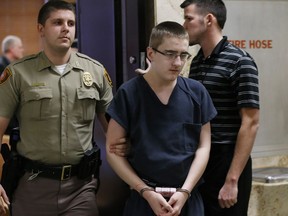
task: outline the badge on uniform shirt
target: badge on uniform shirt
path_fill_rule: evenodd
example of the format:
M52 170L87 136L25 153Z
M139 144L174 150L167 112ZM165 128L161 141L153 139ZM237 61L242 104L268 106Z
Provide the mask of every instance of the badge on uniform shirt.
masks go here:
M106 70L105 68L104 72L104 76L108 82L111 87L112 87L112 81L107 71Z
M92 86L93 82L92 75L88 72L84 72L83 75L83 81L85 85L89 87Z
M9 78L10 77L12 76L12 73L9 68L6 68L3 72L0 77L0 85L6 82Z

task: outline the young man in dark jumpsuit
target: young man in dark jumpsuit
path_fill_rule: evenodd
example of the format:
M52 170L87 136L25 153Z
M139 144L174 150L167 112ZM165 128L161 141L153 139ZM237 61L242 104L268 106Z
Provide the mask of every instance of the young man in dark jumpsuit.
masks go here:
M163 22L154 27L151 34L147 55L151 62L151 67L145 75L136 77L125 83L119 88L107 111L111 118L108 126L107 137L107 158L112 167L116 172L132 189L130 197L127 201L124 212L125 216L181 215L186 216L195 215L199 216L203 215L203 206L201 197L198 191L198 181L200 180L207 163L210 149L210 120L217 115L209 95L201 83L178 76L190 54L188 52L188 34L180 24L173 22ZM121 137L129 137L131 150L128 158L118 156L110 151L110 146L117 142Z

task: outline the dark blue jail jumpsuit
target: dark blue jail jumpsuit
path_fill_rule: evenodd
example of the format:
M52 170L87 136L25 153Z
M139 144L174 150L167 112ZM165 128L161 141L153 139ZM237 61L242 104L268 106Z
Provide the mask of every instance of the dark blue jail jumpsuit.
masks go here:
M167 106L162 103L143 77L139 76L128 81L121 86L118 90L108 109L107 113L126 130L127 134L131 142L131 152L128 158L129 162L140 178L144 179L156 186L161 187L181 187L187 176L195 154L199 142L201 127L215 117L216 111L213 105L210 97L203 85L196 81L181 77L177 77L177 83L171 95ZM124 213L125 216L150 216L154 215L147 201L139 195L136 191L132 191L130 197L127 201ZM204 214L202 200L196 187L192 192L191 196L183 208L181 215L186 216L191 215L200 216Z

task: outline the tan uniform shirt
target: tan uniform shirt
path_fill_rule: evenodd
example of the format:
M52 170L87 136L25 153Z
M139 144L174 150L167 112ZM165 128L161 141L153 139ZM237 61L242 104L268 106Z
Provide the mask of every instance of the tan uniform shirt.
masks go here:
M78 163L84 151L92 147L92 139L93 121L96 113L104 113L113 97L109 76L103 66L96 61L82 54L73 52L67 65L61 76L42 51L39 54L30 56L14 63L6 69L0 80L0 116L11 118L15 111L19 121L20 127L21 140L17 145L18 152L29 159L51 164L74 164Z

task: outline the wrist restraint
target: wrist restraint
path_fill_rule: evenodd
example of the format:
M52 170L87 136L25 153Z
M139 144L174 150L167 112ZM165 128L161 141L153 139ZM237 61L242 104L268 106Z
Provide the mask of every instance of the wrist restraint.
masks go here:
M181 188L177 188L161 187L155 187L155 189L152 187L147 187L149 186L142 188L139 193L143 198L143 193L146 191L154 191L158 193L159 193L165 197L170 197L176 192L180 192L185 193L188 197L188 199L191 195L191 192L189 190Z

